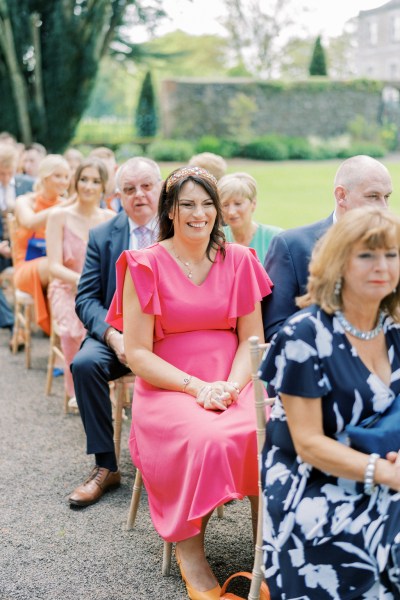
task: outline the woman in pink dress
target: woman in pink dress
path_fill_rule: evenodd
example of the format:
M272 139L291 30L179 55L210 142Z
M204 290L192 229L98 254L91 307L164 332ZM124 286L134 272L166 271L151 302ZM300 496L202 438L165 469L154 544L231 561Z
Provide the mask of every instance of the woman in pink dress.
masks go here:
M75 173L76 202L65 208L55 208L48 217L46 233L47 249L47 254L51 279L48 290L48 294L53 318L57 324L60 334L61 347L65 358L66 367L64 371L64 380L66 393L70 399L69 407L77 407L72 377L69 368L73 358L78 350L86 332L75 311L75 299L77 287L84 262L89 233L90 229L116 215L113 211L102 209L98 206L105 190L107 179L107 171L100 159L94 158L83 161L78 167Z
M107 318L109 323L122 330L122 311L125 349L129 366L136 375L130 446L133 462L141 471L148 494L151 514L156 529L165 540L176 542L176 556L191 600L211 600L219 598L220 588L204 554L204 533L209 516L216 507L230 500L249 496L256 511L257 471L255 416L247 339L251 334L264 338L259 301L271 291L271 282L253 250L236 244L225 244L221 223L221 212L215 177L200 167L185 167L173 172L165 181L161 193L159 209L160 241L144 250L124 252L117 263L117 290Z

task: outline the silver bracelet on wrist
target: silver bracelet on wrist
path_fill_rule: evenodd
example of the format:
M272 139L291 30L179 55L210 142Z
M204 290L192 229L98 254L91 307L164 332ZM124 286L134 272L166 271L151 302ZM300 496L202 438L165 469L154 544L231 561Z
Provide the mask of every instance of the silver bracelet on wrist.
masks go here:
M112 336L116 334L117 334L121 333L115 329L113 329L107 334L106 339L106 344L109 345L109 341Z
M369 460L365 470L364 479L364 494L370 495L374 492L375 486L374 478L375 472L376 462L380 457L378 453L373 453L369 456Z
M227 381L227 383L234 387L238 394L240 393L240 387L238 383L236 382L231 381Z
M194 376L188 375L190 376L184 377L183 381L184 385L183 384L182 392L185 392L186 389L193 377Z

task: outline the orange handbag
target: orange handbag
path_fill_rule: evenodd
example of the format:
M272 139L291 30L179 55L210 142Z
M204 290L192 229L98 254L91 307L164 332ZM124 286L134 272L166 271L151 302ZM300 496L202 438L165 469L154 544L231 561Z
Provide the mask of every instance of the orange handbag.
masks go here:
M244 577L252 581L252 574L247 572L239 572L232 575L226 580L221 589L221 593L220 598L223 600L247 600L235 594L226 591L227 587L231 580L237 577ZM260 593L259 600L270 600L270 595L268 587L264 580L262 581L260 589Z

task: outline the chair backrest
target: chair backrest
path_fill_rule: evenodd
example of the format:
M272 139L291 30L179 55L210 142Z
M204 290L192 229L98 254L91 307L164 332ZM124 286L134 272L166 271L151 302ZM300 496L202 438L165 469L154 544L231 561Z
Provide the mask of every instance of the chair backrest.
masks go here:
M259 376L260 364L265 352L269 347L269 343L260 343L258 336L251 336L249 340L251 364L251 376L253 381L256 418L257 446L259 471L259 501L258 512L257 531L253 569L253 576L249 593L248 600L259 600L261 585L264 580L264 577L261 569L263 560L262 542L263 520L263 497L261 485L261 461L262 451L265 440L266 412L266 407L274 404L275 398L266 398L266 391L264 385Z

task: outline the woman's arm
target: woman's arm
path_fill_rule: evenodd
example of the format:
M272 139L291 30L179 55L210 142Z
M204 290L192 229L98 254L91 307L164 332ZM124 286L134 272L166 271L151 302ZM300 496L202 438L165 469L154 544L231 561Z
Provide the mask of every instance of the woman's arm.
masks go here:
M252 336L258 336L261 344L264 342L264 336L261 312L261 303L257 301L254 311L247 315L238 318L237 331L239 343L232 365L228 380L239 383L239 389L241 389L250 381L251 375L251 366L250 353L248 339Z
M66 212L62 209L56 208L48 215L46 230L46 252L48 259L50 275L61 280L76 286L78 285L80 274L64 266L63 261L63 252L64 228L66 217Z
M321 398L317 399L286 395L280 394L285 410L292 439L297 453L303 460L318 469L331 475L361 482L364 481L365 471L369 461L369 455L350 448L341 443L326 436L323 431L322 404ZM387 485L400 492L400 452L395 460L379 459L376 464L374 479L375 483Z
M53 207L37 212L33 211L35 194L27 194L18 197L16 201L15 212L18 224L23 227L33 230L42 227L46 224L47 218Z

